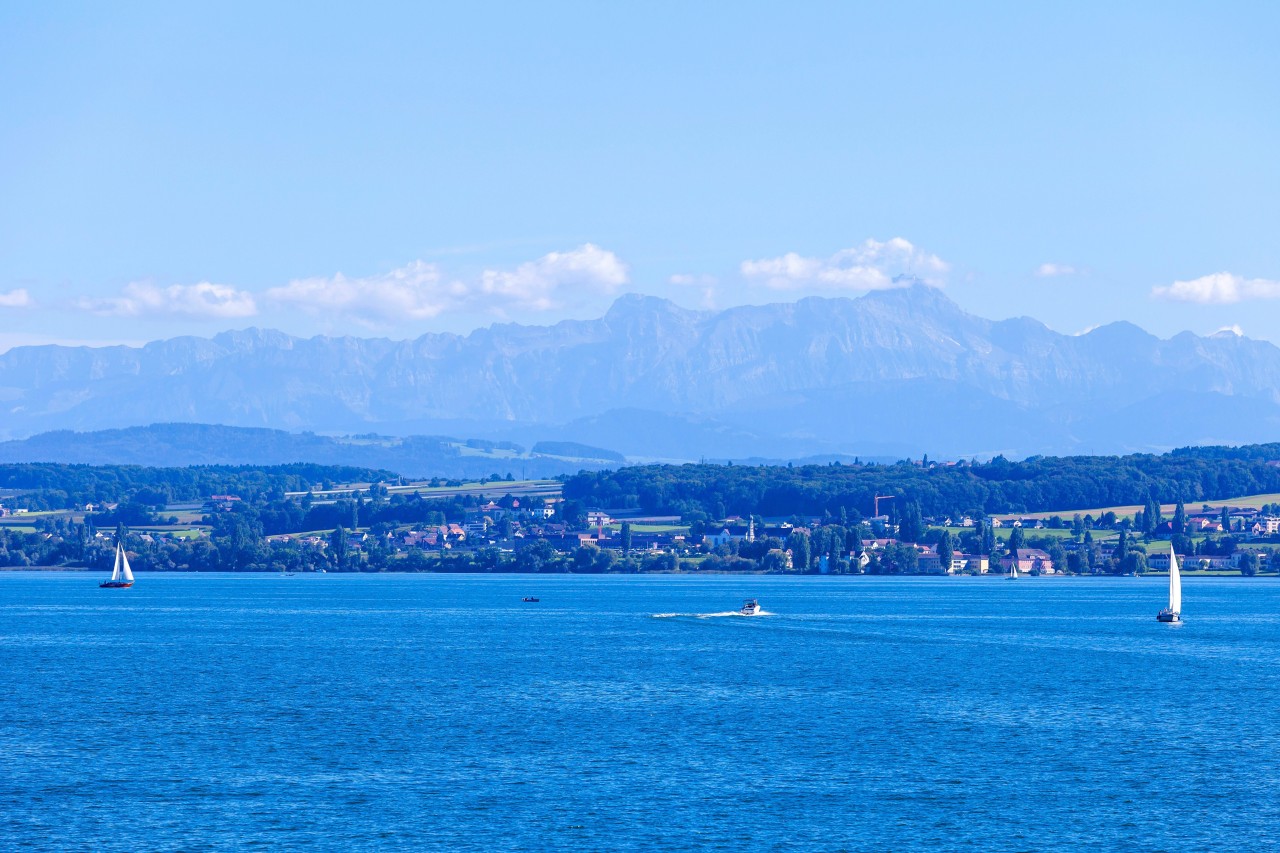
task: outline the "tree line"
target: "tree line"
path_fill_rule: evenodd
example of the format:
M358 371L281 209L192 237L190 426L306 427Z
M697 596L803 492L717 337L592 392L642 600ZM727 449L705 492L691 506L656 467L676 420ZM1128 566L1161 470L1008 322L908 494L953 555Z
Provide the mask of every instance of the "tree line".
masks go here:
M347 466L304 463L268 466L233 466L215 465L168 468L127 465L94 465L47 463L14 463L0 465L0 488L21 493L5 501L6 505L23 507L35 511L79 508L87 504L117 503L130 501L148 506L162 506L169 503L199 501L215 494L233 494L249 500L265 495L283 499L285 492L330 487L334 484L357 482L388 482L396 480L399 475L385 470Z
M930 517L1084 509L1117 505L1184 502L1188 504L1245 495L1280 491L1280 444L1236 448L1187 448L1161 455L1035 457L1015 462L999 456L986 463L924 464L906 461L891 465L853 464L748 466L728 464L647 465L581 473L565 479L564 497L603 507L635 507L652 514L679 515L687 521L721 519L733 515L789 516L834 514L842 510L862 516L872 516L877 495L894 495L894 501L883 502L882 510L913 504Z

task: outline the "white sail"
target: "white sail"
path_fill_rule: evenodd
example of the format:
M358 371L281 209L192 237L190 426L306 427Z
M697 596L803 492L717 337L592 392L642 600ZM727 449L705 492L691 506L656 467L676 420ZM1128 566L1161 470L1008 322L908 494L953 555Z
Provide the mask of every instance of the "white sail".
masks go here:
M113 571L110 579L113 583L119 581L121 577L121 569L123 554L122 546L118 542Z
M1169 610L1175 613L1180 613L1181 607L1181 589L1179 568L1176 556L1171 543L1169 585Z
M128 563L127 555L121 546L120 552L121 572L124 581L131 583L135 580L134 579L129 562Z

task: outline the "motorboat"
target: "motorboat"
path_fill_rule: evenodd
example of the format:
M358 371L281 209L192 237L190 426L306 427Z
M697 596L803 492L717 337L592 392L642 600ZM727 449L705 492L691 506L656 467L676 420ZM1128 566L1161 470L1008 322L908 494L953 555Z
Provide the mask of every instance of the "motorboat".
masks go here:
M758 615L760 608L756 599L747 599L744 602L739 612L741 615L748 616Z

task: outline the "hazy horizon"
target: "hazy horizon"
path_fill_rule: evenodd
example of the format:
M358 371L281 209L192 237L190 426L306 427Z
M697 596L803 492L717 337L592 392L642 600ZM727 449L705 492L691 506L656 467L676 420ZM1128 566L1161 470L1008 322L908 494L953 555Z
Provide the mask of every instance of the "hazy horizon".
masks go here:
M349 337L367 339L383 339L395 342L408 342L429 334L451 334L464 337L506 326L549 328L564 322L581 322L603 319L614 306L630 297L653 298L697 314L717 315L736 308L764 308L796 305L809 299L857 299L891 290L907 290L909 283L860 294L839 295L813 294L794 298L742 303L723 307L688 306L668 297L632 291L617 294L605 305L590 315L560 318L538 317L522 320L517 318L487 321L473 327L456 330L430 330L414 333L386 333L382 330L357 326L349 329L316 331L306 334L294 334L286 328L250 322L193 334L161 334L155 338L117 341L54 339L26 343L0 344L0 354L25 346L54 346L99 348L117 346L140 348L149 344L182 337L193 337L208 340L220 335L254 332L275 332L299 339ZM1075 331L1062 331L1042 318L1026 315L1013 317L985 316L969 311L954 301L944 288L935 288L968 315L993 322L1008 320L1028 319L1042 324L1053 333L1073 337L1079 337L1116 324L1132 325L1163 341L1188 333L1201 337L1227 335L1278 345L1266 336L1248 334L1238 327L1224 327L1203 334L1188 328L1173 331L1167 335L1158 335L1138 322L1117 319Z

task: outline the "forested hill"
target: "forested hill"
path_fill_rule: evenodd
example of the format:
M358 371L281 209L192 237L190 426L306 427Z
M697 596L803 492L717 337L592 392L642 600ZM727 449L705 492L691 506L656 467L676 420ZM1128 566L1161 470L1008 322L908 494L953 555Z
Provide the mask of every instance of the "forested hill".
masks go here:
M272 466L227 466L215 465L168 468L121 465L98 466L48 463L0 464L0 488L27 493L20 505L33 509L59 509L92 504L130 500L150 505L163 505L173 501L203 500L213 494L232 494L251 500L260 496L282 498L286 491L300 491L335 483L385 482L395 480L397 475L390 471L356 467L303 463Z
M585 472L566 478L564 497L603 508L638 507L649 513L720 519L730 515L821 515L825 512L872 515L874 495L895 495L899 506L913 501L926 516L1070 510L1145 503L1149 498L1164 503L1218 500L1244 495L1280 492L1280 443L1239 447L1184 448L1162 455L1035 457L1018 463L999 457L987 463L922 463L773 466L701 464L631 466L609 471ZM400 473L384 469L326 465L148 467L123 465L100 466L28 463L0 465L0 489L26 492L23 506L52 508L128 500L154 505L230 493L252 500L331 483L388 482Z
M50 462L113 466L180 467L206 465L232 465L276 466L304 460L316 464L392 470L407 477L439 477L477 479L497 473L543 478L625 462L617 452L586 445L549 441L539 442L530 453L513 442L425 435L392 437L370 433L341 437L259 428L187 423L159 423L143 426L86 432L54 431L21 440L0 442L0 463Z
M831 464L792 467L691 464L675 466L652 465L582 473L566 480L565 497L604 507L637 506L650 513L696 515L717 519L732 515L838 514L840 509L870 517L875 495L896 495L901 502L916 502L925 516L1070 510L1142 503L1150 498L1160 502L1195 502L1280 491L1280 443L1239 447L1184 448L1162 455L1036 457L1017 463L998 457L984 464L939 464L902 462L894 465Z

